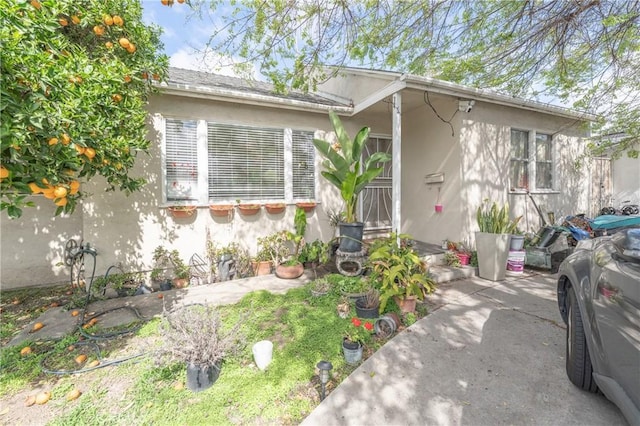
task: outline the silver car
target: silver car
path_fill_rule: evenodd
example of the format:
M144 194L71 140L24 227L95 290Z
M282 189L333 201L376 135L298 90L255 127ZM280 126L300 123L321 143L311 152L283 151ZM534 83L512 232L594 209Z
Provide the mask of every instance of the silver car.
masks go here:
M617 405L630 424L640 425L640 228L622 230L614 235L580 241L574 252L563 261L559 269L557 294L560 313L567 326L566 339L566 369L569 380L575 385L589 392L602 391L607 398Z

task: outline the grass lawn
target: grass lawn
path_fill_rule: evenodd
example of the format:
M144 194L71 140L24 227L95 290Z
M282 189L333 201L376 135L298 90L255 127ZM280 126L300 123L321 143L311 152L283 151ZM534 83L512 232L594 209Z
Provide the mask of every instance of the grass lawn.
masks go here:
M133 424L298 424L319 404L320 385L315 367L320 360L329 360L334 366L327 388L329 393L356 368L345 364L341 349L342 338L348 328L353 327L350 319L356 314L352 305L350 316L343 320L337 314L336 307L341 296L341 285L336 277L330 292L326 296L312 297L309 285L278 296L264 291L250 293L237 304L219 308L226 326L242 320L241 332L246 336L246 343L238 355L224 360L219 379L206 391L193 393L185 388L186 369L184 364L175 362L161 363L156 351L160 342L159 327L160 319L151 320L133 335L96 342L99 352L90 344L78 341L80 334L75 334L57 342L26 342L16 347L5 348L1 350L0 398L3 408L0 414L0 423L19 424L85 425L92 424L116 425ZM254 365L251 348L254 343L264 339L274 342L273 361L264 372ZM73 370L74 360L81 351L90 359L102 357L102 367L77 374L44 374L42 364L49 370ZM4 291L2 336L4 344L19 321L7 312L15 295ZM24 399L43 390L52 392L50 401L43 405L26 406ZM373 338L364 350L365 359L386 342ZM75 387L83 393L78 399L67 401L66 394ZM32 348L31 354L21 355L20 351L27 346ZM397 310L393 303L387 309Z

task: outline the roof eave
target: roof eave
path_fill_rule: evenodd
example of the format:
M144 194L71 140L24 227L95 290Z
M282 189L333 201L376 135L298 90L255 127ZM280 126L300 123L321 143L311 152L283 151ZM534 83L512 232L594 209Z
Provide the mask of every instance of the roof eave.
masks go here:
M193 98L230 102L260 106L273 106L286 109L315 112L327 112L330 110L345 114L351 114L353 108L349 106L340 106L323 104L293 99L270 96L254 93L249 93L221 88L210 88L198 86L193 86L185 84L176 84L164 85L158 86L161 93L172 95Z

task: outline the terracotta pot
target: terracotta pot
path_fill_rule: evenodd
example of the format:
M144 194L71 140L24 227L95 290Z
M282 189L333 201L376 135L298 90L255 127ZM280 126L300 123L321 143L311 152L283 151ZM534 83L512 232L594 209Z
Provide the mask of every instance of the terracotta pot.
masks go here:
M183 206L179 207L168 207L168 209L171 214L174 218L187 218L192 216L196 211L196 206L187 206L181 207Z
M406 296L402 298L398 297L394 297L398 305L403 313L415 312L417 297L415 296Z
M270 214L279 214L285 211L286 207L287 206L283 203L274 203L270 204L265 204L264 206L266 211Z
M229 204L219 204L217 205L211 205L209 206L210 212L212 216L219 217L228 217L232 214L233 210L233 205Z
M252 264L253 271L255 276L263 275L267 275L271 274L271 265L272 267L271 261L261 261L257 262L253 261Z
M239 210L242 215L247 216L256 215L261 209L261 205L257 204L241 204L237 206Z
M294 279L299 277L303 274L304 270L304 266L300 263L291 266L282 264L278 265L275 272L276 276L283 279Z
M314 202L300 202L296 203L296 206L302 208L307 214L313 212L317 204Z

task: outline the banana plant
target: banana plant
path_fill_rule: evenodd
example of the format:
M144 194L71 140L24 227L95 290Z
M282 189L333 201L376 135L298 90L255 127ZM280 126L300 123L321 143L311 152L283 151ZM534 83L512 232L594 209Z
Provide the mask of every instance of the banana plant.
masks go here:
M351 139L338 116L334 111L330 111L329 116L337 138L337 145L328 141L317 139L312 140L318 152L326 159L322 163L325 170L321 171L322 176L339 189L341 196L345 203L345 223L357 223L356 210L359 195L366 185L372 182L383 171L383 167L377 165L388 161L392 158L387 153L377 152L372 155L362 165L361 154L369 135L370 127L364 127L356 134L355 138Z

